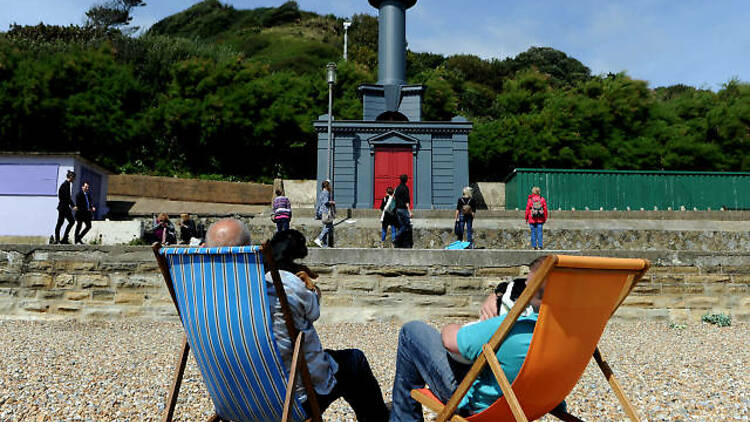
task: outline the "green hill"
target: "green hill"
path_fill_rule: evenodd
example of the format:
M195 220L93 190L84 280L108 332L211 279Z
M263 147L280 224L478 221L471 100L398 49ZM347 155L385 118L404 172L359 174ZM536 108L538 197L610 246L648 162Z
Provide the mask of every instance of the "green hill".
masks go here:
M276 177L306 178L315 176L315 136L310 122L326 111L327 97L323 66L330 61L338 62L339 76L335 90L334 115L339 119L361 119L360 83L374 83L377 77L377 18L369 15L355 15L350 30L350 62L341 61L343 20L332 15L322 16L300 10L294 1L277 7L239 10L215 0L206 0L160 21L139 37L128 37L115 30L102 31L80 26L13 26L0 36L0 150L79 151L116 171L263 181ZM427 86L423 114L427 120L447 120L460 113L476 123L469 140L471 180L501 180L514 167L699 170L750 170L750 84L730 79L718 93L682 85L654 89L623 74L593 75L583 63L549 47L534 47L513 58L486 60L470 55L444 56L427 52L407 52L408 82Z

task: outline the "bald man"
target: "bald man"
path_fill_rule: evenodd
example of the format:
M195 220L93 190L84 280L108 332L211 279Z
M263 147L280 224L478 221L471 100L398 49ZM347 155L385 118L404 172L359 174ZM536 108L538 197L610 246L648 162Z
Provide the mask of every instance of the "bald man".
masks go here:
M250 245L251 241L250 233L247 227L240 220L233 218L224 218L210 225L206 234L205 247L219 247L242 246Z

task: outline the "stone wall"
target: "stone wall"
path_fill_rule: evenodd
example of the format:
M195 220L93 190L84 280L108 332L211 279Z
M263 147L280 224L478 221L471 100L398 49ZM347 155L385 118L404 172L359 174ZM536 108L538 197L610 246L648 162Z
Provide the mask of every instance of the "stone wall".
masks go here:
M527 272L525 265L539 254L532 251L475 250L471 251L419 250L312 249L306 261L321 274L319 285L323 291L323 320L413 319L445 316L473 318L480 303L497 283ZM127 317L156 318L174 317L175 312L149 247L97 247L0 245L0 316L8 318L38 318L115 319ZM698 320L706 311L729 312L737 319L750 320L750 253L743 254L660 251L584 251L585 254L622 257L644 257L652 261L653 267L615 316L622 318L660 318L676 320Z
M114 175L109 177L109 186L108 195L114 196L141 197L149 197L182 201L215 202L239 204L270 204L273 193L273 187L267 184L214 181L138 175Z

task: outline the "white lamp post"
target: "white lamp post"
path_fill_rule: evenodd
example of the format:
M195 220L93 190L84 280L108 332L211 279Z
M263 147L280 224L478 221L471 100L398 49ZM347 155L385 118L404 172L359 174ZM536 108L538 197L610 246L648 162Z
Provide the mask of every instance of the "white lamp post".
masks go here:
M336 67L335 63L329 63L326 68L326 80L328 84L329 90L328 115L328 140L327 163L327 179L333 183L333 163L332 146L333 148L332 139L332 114L333 92L333 87L336 82Z
M344 38L344 48L343 57L344 61L348 61L348 29L352 24L352 22L348 21L344 21L343 26L345 31Z

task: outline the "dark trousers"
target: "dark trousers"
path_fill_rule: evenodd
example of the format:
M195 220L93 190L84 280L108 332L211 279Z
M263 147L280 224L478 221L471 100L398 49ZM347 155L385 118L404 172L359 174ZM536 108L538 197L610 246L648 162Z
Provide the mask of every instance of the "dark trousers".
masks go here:
M78 219L75 232L75 242L82 242L82 239L87 233L91 228L91 218ZM81 228L85 223L85 229L81 232Z
M58 242L61 240L60 235L60 230L65 220L68 222L67 226L65 230L63 239L67 240L70 232L74 224L74 219L72 211L69 206L64 206L62 209L58 208L58 217L55 229L55 241Z
M284 230L289 230L290 223L290 219L277 219L279 220L275 220L275 222L277 226L277 232L286 231Z
M338 370L335 375L336 384L330 393L325 395L316 394L317 399L321 412L325 411L336 399L343 397L355 412L357 421L362 422L383 422L388 420L389 414L379 385L363 352L357 349L330 350L324 350L338 363ZM309 416L311 413L309 405L305 400L303 407Z

